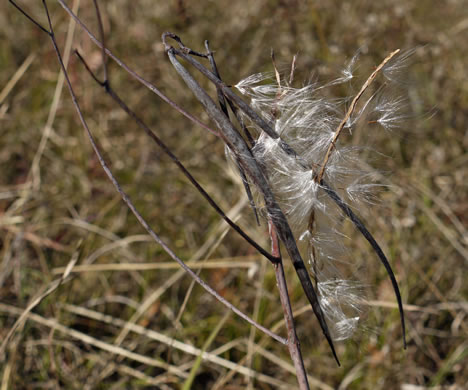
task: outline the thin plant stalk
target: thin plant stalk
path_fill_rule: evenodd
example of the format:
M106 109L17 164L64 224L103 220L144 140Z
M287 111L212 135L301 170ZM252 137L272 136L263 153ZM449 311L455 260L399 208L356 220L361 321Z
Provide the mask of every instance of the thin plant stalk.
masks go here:
M60 66L64 73L65 79L75 108L79 117L81 123L88 137L101 166L127 206L132 212L154 241L158 243L170 257L174 260L202 287L224 305L246 321L282 344L287 345L288 340L272 332L268 329L257 323L248 316L233 305L213 289L181 260L154 231L138 211L128 196L122 189L119 183L108 166L101 153L84 117L79 104L62 59L60 51L57 45L54 32L47 5L46 0L42 0L47 17L49 29L45 28L22 9L18 5L14 0L9 0L17 9L39 28L48 35L51 40L59 62Z
M282 260L281 260L273 264L275 270L275 274L286 326L288 335L288 347L290 355L296 370L296 375L299 387L302 390L309 389L309 385L298 338L296 333L296 329L287 287L283 264ZM271 241L272 253L274 255L281 258L280 245L275 226L270 219L269 224L269 232Z
M189 113L165 95L153 84L149 81L145 79L132 69L116 56L107 48L103 44L89 29L83 22L67 5L63 0L57 0L63 8L77 23L86 33L89 37L100 49L105 51L105 54L111 58L132 77L150 90L177 111L190 120L216 136L219 136L218 132L207 125ZM28 16L27 16L30 20L32 19ZM20 12L25 13L21 10Z
M258 244L233 221L229 218L213 199L185 167L171 150L149 126L132 110L128 106L113 89L110 84L109 80L101 81L92 72L84 59L78 51L75 51L75 53L92 77L100 86L104 88L106 92L136 123L169 157L177 166L211 206L226 222L234 230L256 250L266 258L271 261L275 261L275 258Z
M373 81L377 76L380 71L396 54L400 52L400 49L397 49L389 54L377 67L368 78L359 91L353 99L344 117L338 126L331 141L323 161L321 165L321 169L316 179L317 183L321 183L325 172L326 166L338 139L340 135L346 124L352 115L354 111L359 100L364 93Z

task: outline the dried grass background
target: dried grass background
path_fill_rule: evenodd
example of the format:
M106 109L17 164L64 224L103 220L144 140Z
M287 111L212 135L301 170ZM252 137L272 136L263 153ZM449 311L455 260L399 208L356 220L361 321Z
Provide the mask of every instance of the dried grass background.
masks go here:
M468 260L467 201L468 45L468 13L465 1L294 1L190 2L182 0L162 2L101 1L108 48L189 111L208 122L207 117L172 69L159 40L165 30L177 32L188 46L201 50L204 39L209 40L224 80L233 84L252 73L271 70L270 47L275 49L277 60L286 66L298 52L297 80L330 80L359 48L363 52L358 65L366 75L393 49L417 48L405 79L412 119L390 134L380 129L371 134L355 133L342 138L349 143L364 139L385 156L378 163L392 189L380 195L382 203L363 215L395 267L407 311L409 348L403 352L398 316L390 284L364 240L351 230L353 257L374 294L366 329L337 348L344 367L337 368L288 262L286 268L298 326L307 371L313 379L312 387L326 389L464 389L468 382L467 264ZM254 331L192 283L145 234L108 182L81 128L65 87L59 95L59 68L50 41L5 1L0 6L0 340L4 339L24 309L58 280L71 260L77 260L72 275L37 305L14 333L0 362L1 389L61 388L65 389L182 388L203 349L209 352L194 375L192 389L291 388L296 384L287 349ZM179 173L90 78L73 56L68 69L88 121L120 181L144 216L183 259L192 261L206 281L262 324L284 330L271 267L228 229ZM110 77L114 87L169 145L220 204L258 239L268 246L264 231L255 227L239 184L226 166L223 147L216 139L178 114L110 62ZM101 53L77 27L72 42L98 71ZM71 22L61 7L49 1L62 52ZM78 15L97 33L97 25L91 0L80 0ZM29 12L45 22L41 2L23 2ZM352 92L342 88L342 97Z

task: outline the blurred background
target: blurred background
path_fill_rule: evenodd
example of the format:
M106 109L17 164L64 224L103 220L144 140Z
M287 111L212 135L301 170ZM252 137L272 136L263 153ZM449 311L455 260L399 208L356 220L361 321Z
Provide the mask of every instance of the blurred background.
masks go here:
M196 117L213 126L197 101L183 84L165 56L160 37L165 30L177 33L191 49L204 51L203 42L208 39L225 82L232 85L251 74L273 70L269 51L274 48L280 69L287 69L297 53L296 85L333 80L359 49L358 73L365 78L393 49L415 49L400 84L406 90L409 118L390 133L376 126L371 135L363 131L342 136L340 143L367 142L382 155L374 163L391 189L379 194L380 204L359 212L387 254L398 278L406 308L408 348L403 350L399 318L390 282L365 240L348 227L353 264L372 293L365 322L352 339L336 345L343 367L337 367L287 258L285 267L305 363L313 389L464 389L468 384L467 289L468 236L466 230L468 203L467 195L468 43L468 4L465 0L429 1L338 1L262 0L247 2L169 0L164 2L116 0L100 3L108 48L128 65ZM104 173L81 126L63 81L50 39L5 1L0 6L0 340L4 340L25 308L59 280L71 260L76 261L72 276L34 307L28 320L20 323L0 356L1 389L112 389L177 388L256 389L295 388L296 380L287 348L250 327L194 284L148 236L121 200ZM86 119L115 175L153 229L218 292L264 325L286 336L272 267L228 228L164 155L89 76L73 55L67 68ZM266 224L256 227L238 179L227 166L222 142L175 111L109 60L110 81L117 92L168 145L219 204L265 247L269 247ZM62 53L77 48L95 71L102 75L100 51L54 0L48 3ZM99 31L91 0L68 1L95 35ZM27 11L45 25L46 19L40 2L21 2ZM354 96L363 79L350 86L337 87L330 92L337 98ZM204 79L198 78L205 88L215 91ZM208 353L203 361L199 359L202 349Z

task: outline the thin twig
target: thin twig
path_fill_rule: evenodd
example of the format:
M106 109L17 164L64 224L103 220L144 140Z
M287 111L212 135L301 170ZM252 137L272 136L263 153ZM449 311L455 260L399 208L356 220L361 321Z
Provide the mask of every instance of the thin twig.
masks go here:
M150 129L136 113L127 106L127 105L113 89L107 79L103 82L99 80L91 70L79 52L75 51L75 53L82 62L87 70L95 81L104 88L109 95L135 122L170 158L200 193L210 205L228 224L235 231L265 257L271 261L275 261L275 258L258 244L233 221L229 218L213 199L204 189L185 167L170 149L159 137L154 131Z
M106 47L104 29L102 19L97 0L93 0L98 21L99 32L100 34L102 45L101 49L102 53L102 58L104 73L104 79L106 83L109 80L108 73Z
M332 152L335 147L337 141L344 127L352 115L354 111L358 101L372 82L376 77L379 72L400 50L399 48L388 55L369 77L363 85L358 93L352 101L350 106L343 119L338 126L332 139L323 161L321 165L321 169L316 179L317 183L321 183L325 170L327 164Z
M293 314L289 297L285 275L282 260L274 264L275 274L281 302L283 309L283 313L288 334L288 347L290 355L295 367L299 388L302 390L309 389L309 386L303 360L299 341L297 337ZM269 231L271 242L272 254L281 257L280 244L275 226L270 219L269 224Z
M131 76L154 93L173 108L190 120L216 136L219 136L218 132L202 122L200 120L189 113L165 95L153 84L149 81L145 79L132 69L116 56L106 47L105 53L121 67ZM97 46L102 49L103 45L102 43L77 16L67 5L63 0L57 0L64 9L77 23ZM41 28L41 26L36 22L34 23ZM42 28L46 33L47 29ZM13 3L15 2L12 0L8 0ZM20 11L24 14L24 11Z
M271 114L273 118L277 119L279 114L278 103L282 98L283 94L281 83L281 79L280 74L277 68L274 50L272 48L271 50L271 54L270 54L275 74L276 81L278 86L276 95L275 99L275 103L271 110Z
M79 117L81 123L90 141L92 147L97 156L101 166L129 209L130 209L140 223L154 240L159 244L170 257L174 260L202 287L224 305L255 327L281 343L287 346L287 340L252 320L252 319L229 302L213 289L181 260L165 243L154 231L138 211L128 196L122 189L119 183L109 168L100 151L84 117L79 104L62 59L62 57L55 38L54 32L47 5L46 0L42 0L47 17L49 27L49 31L43 27L16 4L14 0L9 0L16 8L20 9L23 14L50 37L61 68L64 73L66 82L75 108Z
M101 14L96 0L94 0L95 8L97 16L102 45L102 59L104 70L104 80L102 83L95 75L79 52L75 50L75 53L84 65L87 71L97 83L103 87L110 96L137 124L170 158L201 194L210 205L226 222L235 231L260 253L271 261L277 260L266 251L258 244L234 222L230 219L185 167L165 143L159 138L155 132L151 130L135 112L128 107L128 106L111 87L108 75L107 59L104 32L102 22ZM215 70L216 65L213 58L213 64ZM208 41L206 45L208 49Z

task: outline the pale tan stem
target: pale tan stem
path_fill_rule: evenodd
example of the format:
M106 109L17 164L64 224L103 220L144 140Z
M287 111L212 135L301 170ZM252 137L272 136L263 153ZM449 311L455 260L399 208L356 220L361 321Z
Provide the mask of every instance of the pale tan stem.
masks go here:
M345 116L337 128L327 151L325 157L321 166L321 169L316 179L317 183L321 183L325 170L327 164L333 150L335 146L336 142L342 131L345 125L353 113L358 101L372 82L376 77L381 69L401 50L399 48L388 55L369 77L363 85L357 95L353 99L349 108Z

